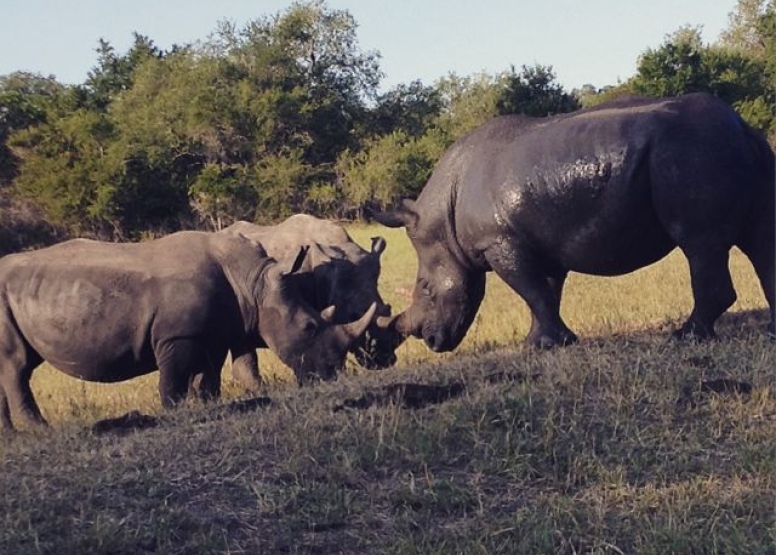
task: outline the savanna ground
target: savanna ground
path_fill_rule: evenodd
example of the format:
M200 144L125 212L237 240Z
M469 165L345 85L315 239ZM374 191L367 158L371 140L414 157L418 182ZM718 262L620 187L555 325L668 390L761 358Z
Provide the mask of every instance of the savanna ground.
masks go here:
M229 408L241 393L224 371L225 400L215 405L192 404L166 414L159 409L155 375L117 385L84 384L44 366L35 373L33 387L51 429L0 437L0 554L266 553L515 554L529 553L776 554L776 346L761 333L767 319L761 290L747 260L736 251L730 261L740 299L717 327L721 340L702 344L678 344L666 338L689 312L691 304L686 263L677 252L655 266L621 278L569 277L562 314L581 339L577 346L541 353L519 345L530 324L526 307L499 280L490 278L485 302L463 345L454 353L436 356L415 339L400 348L398 366L378 373L353 369L337 381L299 390L274 358L262 351L263 370L271 381L269 406L244 413ZM380 286L385 299L399 310L410 301L416 259L403 231L363 226L350 231L363 246L378 232L388 240ZM464 386L458 397L422 408L407 408L398 401L336 410L387 385L408 382ZM159 416L159 426L118 435L98 435L88 430L95 421L136 410ZM721 392L708 391L708 384L723 384Z

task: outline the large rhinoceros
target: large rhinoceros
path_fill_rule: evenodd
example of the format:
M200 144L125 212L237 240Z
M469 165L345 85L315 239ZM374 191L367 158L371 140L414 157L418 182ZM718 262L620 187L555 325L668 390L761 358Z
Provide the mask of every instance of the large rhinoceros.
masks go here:
M261 246L243 237L197 232L182 232L140 244L114 244L78 239L33 252L16 254L0 259L0 428L12 428L11 415L28 423L45 423L28 385L32 372L44 359L65 373L88 381L119 382L160 369L159 391L163 405L170 406L185 398L190 384L197 377L201 396L208 398L219 396L221 369L229 349L237 356L260 347L269 347L304 380L312 375L330 379L341 365L352 342L362 335L374 316L375 305L356 322L337 326L330 324L333 306L319 314L304 301L296 290L293 275L303 263L304 249L285 266L269 257Z
M391 325L403 333L423 338L433 351L449 351L461 343L484 296L486 272L493 270L530 306L533 322L527 341L544 348L577 340L558 314L563 284L569 271L600 275L620 275L656 262L678 245L688 259L695 307L675 337L713 337L715 321L736 299L728 267L729 251L735 244L749 257L761 282L771 312L770 334L774 334L774 196L774 155L767 142L723 102L707 94L694 94L672 99L632 98L565 115L544 119L510 116L495 118L455 143L444 155L416 202L406 200L393 211L373 214L378 221L390 227L405 226L420 261L411 306L395 317Z
M372 238L371 252L366 251L353 241L345 229L335 223L299 213L274 226L260 226L241 220L224 229L224 233L239 234L261 243L270 255L277 259L287 259L305 245L310 247L304 263L296 275L301 293L314 308L321 309L333 305L338 308L333 322L340 323L354 320L373 304L377 302L377 316L390 317L390 306L384 303L378 291L378 280L380 272L380 258L386 246L385 240L379 237ZM350 347L360 365L371 369L388 367L396 362L395 350L402 341L402 337L372 323L362 337ZM259 388L261 384L256 353L249 353L233 361L232 367L234 378L250 389Z

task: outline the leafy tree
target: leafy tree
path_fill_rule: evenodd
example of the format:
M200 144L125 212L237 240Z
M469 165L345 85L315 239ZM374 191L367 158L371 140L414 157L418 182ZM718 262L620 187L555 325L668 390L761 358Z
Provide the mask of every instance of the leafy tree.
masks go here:
M373 140L365 149L355 152L348 151L341 156L337 166L340 185L344 202L349 206L351 213L358 213L363 205L369 202L384 206L390 205L398 197L416 197L429 178L437 161L449 144L448 136L435 127L421 137L410 137L400 130Z
M452 73L436 82L436 87L441 97L443 104L443 109L435 125L442 133L447 135L449 143L490 119L498 115L498 104L503 87L501 77L488 75L483 73L464 78Z
M47 217L52 223L64 226L79 234L100 234L104 232L103 225L111 223L115 224L113 206L105 202L104 193L112 187L112 177L102 162L113 131L103 114L83 109L79 109L52 121L17 132L10 139L12 147L22 152L23 164L14 184L15 191L24 197L32 199L45 211Z
M255 216L255 209L257 202L257 192L245 179L245 173L240 165L226 168L220 165L209 163L199 173L189 190L192 208L214 230L219 230L237 220L245 219L252 220Z
M104 108L120 93L131 88L135 69L149 58L162 59L166 54L157 47L151 39L138 33L133 33L134 42L126 54L122 55L116 53L115 48L107 41L101 38L96 49L98 56L98 65L89 72L88 77L83 87L86 95L85 101L95 108Z
M304 148L305 161L310 164L333 163L340 152L354 144L353 132L365 117L364 100L375 96L376 88L382 75L379 69L379 53L360 51L356 35L356 24L349 12L329 9L322 0L313 0L306 3L295 3L284 13L257 19L239 31L228 25L222 25L212 48L224 54L236 70L242 72L250 86L269 95L265 100L265 106L271 107L265 130L292 138L307 137L308 141ZM277 145L272 151L282 147L286 141L270 141Z
M771 144L776 148L776 1L771 0L767 5L757 22L757 32L763 46L762 55L765 67L764 79L768 90L764 96L764 100L770 108L772 116L769 136Z
M582 91L582 94L577 95L583 108L587 108L596 106L602 103L612 101L622 97L629 96L635 94L631 82L625 82L617 85L607 86L597 90L590 90Z
M648 49L639 61L637 74L628 85L637 93L661 97L703 91L716 95L735 107L749 123L763 130L767 130L771 126L775 115L773 82L769 80L768 60L763 56L753 56L743 50L715 45L707 46L702 43L699 28L684 27L669 37L659 49Z
M12 151L7 144L9 137L15 132L46 121L50 114L54 112L59 99L64 93L64 87L57 82L53 77L44 77L40 75L21 72L17 72L4 76L0 76L0 186L9 184L17 174L20 160Z
M764 54L765 46L763 42L764 35L762 35L759 28L761 19L766 11L768 4L773 9L773 0L769 3L765 0L738 0L735 8L729 15L729 26L721 34L719 45L744 52L748 55L758 56Z
M306 163L301 150L297 149L288 149L275 155L266 156L251 166L247 170L248 179L255 189L257 199L253 221L263 223L285 218L293 214L303 204L311 185L316 179L316 168Z
M561 85L554 81L556 77L551 66L542 66L538 64L532 67L524 65L518 74L513 66L509 73L504 76L504 88L497 103L497 109L500 114L523 114L534 117L543 117L572 111L581 107L578 99L573 95L566 92Z
M414 81L408 85L401 84L377 98L376 105L371 113L371 120L370 131L377 135L385 135L395 131L400 131L411 137L420 137L433 125L443 109L443 104L440 91L433 87L425 86L419 81Z
M639 59L637 73L631 84L636 93L660 97L672 96L704 90L708 80L702 58L704 48L698 27L684 27L667 37L662 46L656 49L648 49Z
M29 201L15 196L11 184L18 175L26 151L14 146L11 140L14 134L58 117L60 104L64 103L69 91L53 78L22 72L18 72L0 77L0 255L30 247L41 246L53 242L62 231L46 220L41 212Z

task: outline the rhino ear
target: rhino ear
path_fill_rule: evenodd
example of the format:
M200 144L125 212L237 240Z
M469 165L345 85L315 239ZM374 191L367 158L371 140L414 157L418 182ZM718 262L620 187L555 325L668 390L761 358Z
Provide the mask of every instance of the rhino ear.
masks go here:
M418 215L415 209L415 201L408 199L403 199L398 207L391 211L387 212L380 212L368 208L368 215L379 223L388 227L405 227L410 228L415 226L418 219Z
M269 257L268 253L260 242L240 232L237 232L236 236L248 242L257 252L261 257ZM225 228L224 232L230 228Z
M291 266L289 270L282 272L286 275L290 275L296 273L301 268L309 249L309 245L302 245L300 249Z
M310 246L308 254L311 258L310 257L311 264L315 267L325 263L331 262L331 257L325 252L320 244L314 241Z
M378 236L371 238L371 252L379 257L385 249L387 245L385 239L382 237Z

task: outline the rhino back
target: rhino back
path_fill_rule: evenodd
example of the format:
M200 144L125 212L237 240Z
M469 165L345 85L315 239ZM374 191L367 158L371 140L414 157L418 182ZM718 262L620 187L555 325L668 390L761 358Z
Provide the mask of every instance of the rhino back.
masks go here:
M321 300L313 305L320 309L329 305L318 306L336 300L329 293L321 298L321 284L330 291L334 288L346 286L354 299L363 295L355 295L368 288L367 298L354 309L361 315L375 299L376 287L379 271L379 260L355 242L341 226L332 222L304 214L297 214L274 226L260 226L243 221L237 222L225 229L226 233L244 236L261 244L270 256L280 260L296 255L302 246L311 246L303 271L314 274L318 289L317 297Z
M368 253L357 244L342 227L332 222L304 214L298 214L291 216L279 224L272 226L262 226L243 221L239 221L224 229L224 232L235 235L242 235L254 241L261 243L271 257L281 259L296 255L300 247L315 243L319 244L326 254L333 258L350 260L356 262Z
M492 120L456 143L443 157L417 201L425 220L421 235L444 237L452 250L461 250L472 264L487 269L484 253L507 237L512 241L524 242L547 257L549 263L589 274L622 274L662 258L673 246L665 227L674 212L691 213L692 199L701 196L708 201L702 215L712 222L718 215L729 221L744 218L744 208L752 202L753 189L732 190L738 179L717 179L717 175L734 167L745 173L753 170L739 162L748 158L739 145L746 144L745 126L729 107L710 97L696 95L660 101L637 99L547 119L506 116ZM655 179L657 173L670 173L674 167L689 168L688 160L695 160L696 178L689 175L680 183L674 178Z

